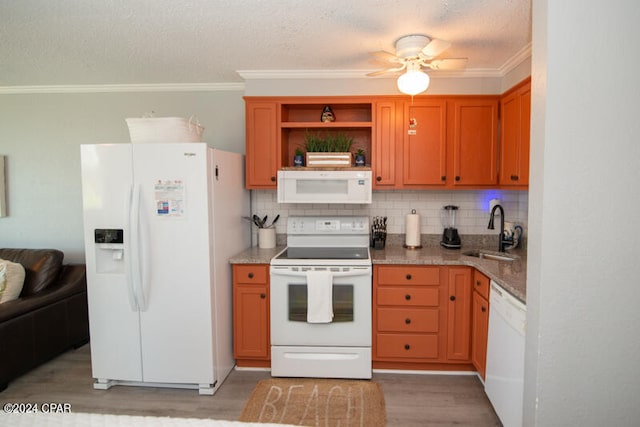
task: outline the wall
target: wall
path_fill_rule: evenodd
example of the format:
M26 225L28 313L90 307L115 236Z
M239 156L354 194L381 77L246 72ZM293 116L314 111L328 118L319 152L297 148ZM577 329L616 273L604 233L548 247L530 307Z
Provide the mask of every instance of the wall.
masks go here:
M574 0L558 1L533 1L532 121L527 300L527 328L525 382L525 426L636 426L640 417L640 342L638 336L640 289L640 267L635 234L640 228L640 192L636 189L640 178L640 159L637 74L640 67L639 29L640 9L635 1L606 2Z
M203 139L217 148L244 153L244 104L241 90L213 92L99 93L0 94L0 155L6 155L7 193L8 216L0 219L0 247L50 247L62 249L68 262L80 262L84 260L80 171L80 143L129 142L129 137L125 117L138 117L147 112L154 110L158 116L196 116L205 127Z
M413 208L421 215L421 234L442 234L441 214L443 206L453 204L459 206L457 227L460 234L497 234L500 230L492 231L486 229L489 219L489 201L494 198L501 198L505 212L505 220L519 223L526 229L527 224L528 192L524 191L485 190L479 191L374 191L372 205L324 204L277 204L275 191L253 191L252 200L253 211L261 217L268 215L271 219L280 213L281 217L276 225L277 233L286 233L286 222L288 217L294 215L345 215L388 216L387 232L393 234L405 234L405 217Z
M249 75L245 88L245 95L250 96L302 96L325 95L367 95L371 94L384 95L398 95L397 76L392 77L362 78L346 78L339 74L331 78L315 78L301 74L296 74L289 78L265 78L271 76ZM494 77L475 77L472 73L463 78L432 77L428 90L428 94L498 94L504 92L501 88L502 78L498 76ZM529 75L525 74L520 80Z

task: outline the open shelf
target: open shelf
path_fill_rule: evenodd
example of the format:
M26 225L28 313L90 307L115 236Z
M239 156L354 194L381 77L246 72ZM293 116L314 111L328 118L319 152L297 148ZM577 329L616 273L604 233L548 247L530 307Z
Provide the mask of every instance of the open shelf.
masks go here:
M293 160L296 148L304 151L304 140L307 130L321 134L332 134L343 133L352 137L354 141L350 151L354 153L359 149L364 150L368 160L371 158L373 120L372 103L368 102L331 102L317 103L306 100L297 100L290 102L285 101L280 105L280 113L279 132L281 152L281 167L293 166ZM334 114L335 122L321 122L322 112L325 106L330 106Z
M339 121L332 122L322 122L316 121L314 122L282 122L281 125L282 128L372 128L372 122L337 122Z

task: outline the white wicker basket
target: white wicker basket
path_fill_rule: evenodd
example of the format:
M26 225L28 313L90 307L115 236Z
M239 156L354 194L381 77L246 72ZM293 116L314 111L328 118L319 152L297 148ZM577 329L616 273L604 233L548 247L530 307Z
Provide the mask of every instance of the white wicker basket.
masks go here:
M186 142L201 142L204 129L196 120L177 117L152 117L148 118L127 118L126 121L129 129L130 137L132 143L163 143Z

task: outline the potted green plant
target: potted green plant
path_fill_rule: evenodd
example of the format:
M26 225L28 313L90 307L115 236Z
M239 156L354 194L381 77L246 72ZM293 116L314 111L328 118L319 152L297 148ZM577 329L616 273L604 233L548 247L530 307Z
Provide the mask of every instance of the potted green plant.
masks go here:
M305 134L306 164L309 167L317 166L334 167L350 167L352 155L350 149L354 139L345 133L328 133L323 136L316 133L312 133L307 130Z
M358 166L365 166L366 162L365 153L363 149L359 149L356 151L355 158L355 165Z
M299 148L295 148L294 162L294 166L299 167L305 166L304 165L304 155L303 151Z

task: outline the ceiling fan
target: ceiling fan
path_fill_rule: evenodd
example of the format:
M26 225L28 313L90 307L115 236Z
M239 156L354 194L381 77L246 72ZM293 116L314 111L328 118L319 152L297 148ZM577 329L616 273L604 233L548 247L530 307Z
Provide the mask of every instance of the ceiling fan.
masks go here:
M408 35L397 40L395 44L396 51L395 55L385 51L370 52L377 60L399 65L388 69L371 72L366 76L375 76L405 70L408 71L398 78L398 87L404 93L414 95L423 91L429 86L429 76L421 69L444 70L461 69L465 67L468 58L447 58L437 59L435 58L451 46L450 42L421 35Z

